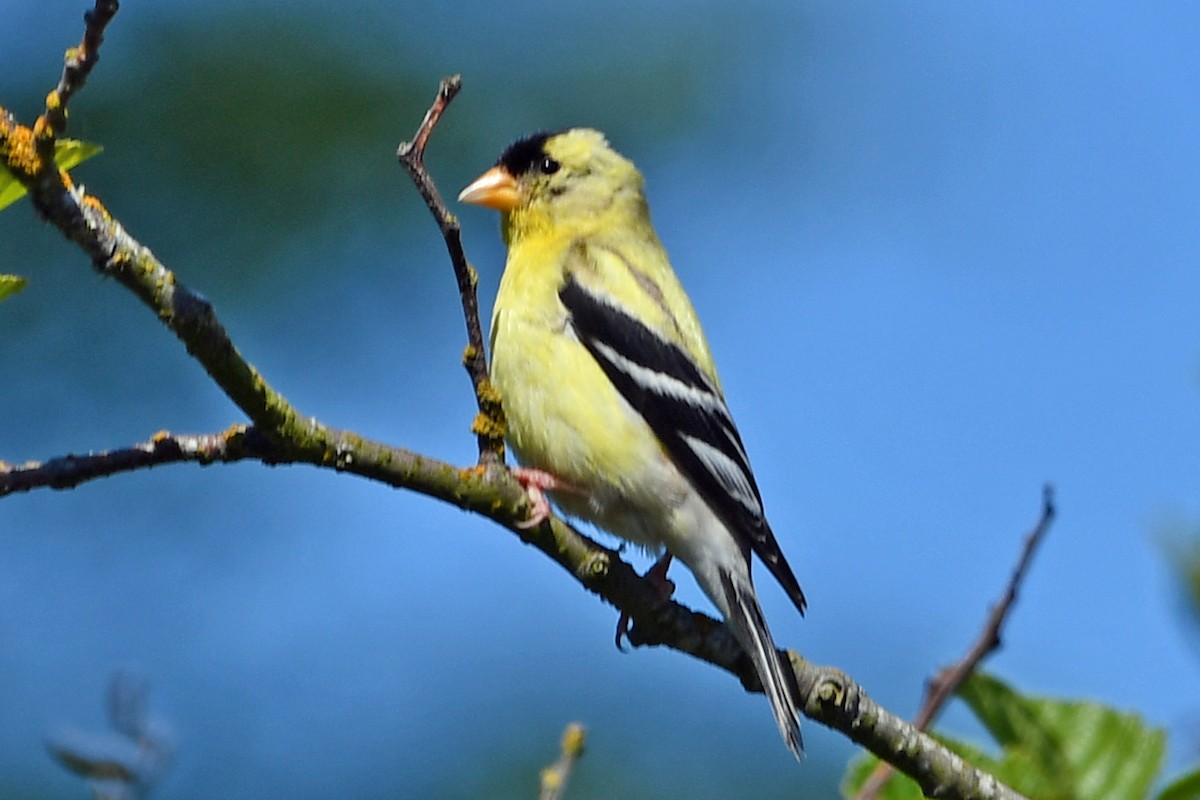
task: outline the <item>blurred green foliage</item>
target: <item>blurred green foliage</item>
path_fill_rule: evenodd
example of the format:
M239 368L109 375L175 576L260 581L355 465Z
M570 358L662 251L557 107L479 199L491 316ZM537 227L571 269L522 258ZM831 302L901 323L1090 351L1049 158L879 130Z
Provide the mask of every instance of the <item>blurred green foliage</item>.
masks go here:
M1171 534L1165 541L1165 549L1168 564L1174 574L1180 591L1182 610L1185 619L1195 627L1200 628L1200 534L1193 530L1180 530Z
M581 9L525 27L525 39L498 37L488 42L494 62L466 39L448 42L445 52L432 56L414 28L395 25L394 8L368 6L351 15L329 16L283 8L216 8L202 23L186 14L121 14L113 24L100 75L76 101L71 129L110 146L110 160L89 172L94 188L128 227L152 246L182 252L190 264L203 264L209 291L226 284L255 297L283 271L298 279L297 268L327 266L295 255L355 229L394 230L396 223L432 226L393 155L398 144L413 133L444 74L463 70L466 90L435 132L427 161L447 196L494 159L508 141L535 128L584 123L670 142L701 117L715 115L729 86L718 57L732 49L720 26L733 24L734 16L694 22L688 36L664 37L653 27L623 32L608 15ZM566 26L594 30L587 56L564 60L552 53L556 29ZM366 30L390 33L365 38Z
M992 756L971 744L938 737L974 765L989 772L1025 796L1039 800L1147 800L1160 777L1166 746L1166 732L1146 724L1138 714L1120 712L1097 703L1034 697L1020 693L993 676L976 672L961 687L958 694L1000 747L1000 755ZM851 763L841 789L847 799L856 796L878 763L876 757L863 755ZM883 800L914 800L923 796L916 783L903 775L894 775L879 795ZM1180 778L1159 796L1157 800L1179 800L1200 785L1200 771Z
M563 8L523 21L497 8L490 22L443 7L421 11L426 24L412 26L393 4L362 4L349 8L183 4L168 6L125 5L108 30L102 62L71 105L70 133L106 145L106 156L85 165L77 175L135 237L152 249L183 282L213 300L229 325L252 313L256 326L275 329L316 306L363 309L352 294L364 286L402 280L407 293L422 297L430 286L451 287L435 225L394 157L398 144L412 135L444 74L462 70L466 89L442 121L429 147L427 162L444 195L451 197L514 137L535 128L581 121L669 141L685 134L697 119L717 113L733 82L721 65L738 47L726 35L739 17L724 12L690 17L672 38L653 25L622 32L618 20L597 9ZM132 336L141 322L155 323L130 304L99 308L89 291L71 291L85 272L84 257L25 212L0 215L0 271L24 274L35 282L13 324L29 338L38 336L35 319L86 345L46 358L27 348L21 359L62 364L60 371L101 384L110 372L90 346L111 336L95 336L98 314ZM56 75L43 67L26 81L9 81L0 105L34 114ZM564 29L607 34L577 45L588 57L563 61ZM77 13L74 27L41 36L66 45L80 34ZM391 314L409 311L393 293Z
M0 274L0 302L17 293L27 285L27 281L23 278L14 275Z

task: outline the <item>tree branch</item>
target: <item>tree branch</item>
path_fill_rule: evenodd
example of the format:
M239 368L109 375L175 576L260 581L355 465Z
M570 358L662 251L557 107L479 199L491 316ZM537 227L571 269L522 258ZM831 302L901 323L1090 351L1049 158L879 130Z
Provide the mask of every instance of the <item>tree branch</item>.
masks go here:
M1038 546L1048 531L1056 515L1056 509L1053 486L1047 484L1043 489L1041 514L1034 527L1026 534L1018 560L999 602L991 609L979 636L960 660L955 664L940 671L929 683L924 704L914 721L915 725L924 731L962 684L977 667L982 660L1000 647L1002 629L1015 602L1019 588L1023 582Z
M915 728L924 732L963 683L986 657L1000 647L1003 626L1015 602L1018 591L1027 573L1036 549L1050 528L1056 514L1053 486L1047 484L1043 489L1041 513L1034 527L1026 534L1020 555L999 602L991 608L979 635L961 659L953 665L943 668L927 684L924 702L913 722ZM893 774L893 767L885 761L878 764L858 794L858 800L874 800Z
M54 163L54 141L65 132L67 120L67 105L75 93L83 87L91 71L99 60L99 50L103 41L104 31L119 9L118 0L97 0L94 8L84 13L85 31L80 45L67 51L64 62L64 68L57 86L47 95L45 111L36 122L33 129L39 158L49 169Z
M162 430L145 442L122 448L78 455L70 454L45 461L11 465L0 461L0 496L45 487L61 490L73 488L85 482L130 471L186 461L208 464L219 462L232 462L250 458L266 461L270 443L254 429L243 425L236 425L219 434L175 435Z
M424 153L429 138L446 108L461 89L461 76L456 74L442 79L435 101L427 112L412 141L400 143L397 153L398 159L411 178L442 232L456 278L468 334L468 343L462 359L472 382L479 412L471 428L477 437L481 464L503 464L505 421L499 396L490 381L477 302L478 273L470 266L461 243L461 229L457 218L449 212L424 164Z
M53 185L71 185L67 171L57 169L54 158L55 142L66 129L68 103L75 93L82 88L92 69L99 60L99 50L105 30L119 8L118 0L96 0L94 8L84 14L85 31L80 44L66 51L63 70L56 86L47 96L45 110L37 119L32 128L17 125L13 117L4 107L0 106L0 165L6 166L31 194L34 183L41 183L45 189Z
M304 463L348 472L426 494L496 521L547 555L587 588L632 618L631 644L663 644L730 671L749 689L759 689L753 666L723 624L672 601L664 603L657 587L642 579L617 553L580 534L555 516L527 531L516 526L529 513L526 493L502 466L503 423L498 399L488 383L474 294L475 277L462 252L457 222L447 211L423 165L423 149L440 115L458 88L457 80L444 83L412 144L401 146L399 154L442 229L458 278L470 340L466 360L481 408L475 431L480 437L481 465L464 469L326 425L299 412L237 351L208 300L189 289L116 221L98 199L78 188L33 146L34 132L17 124L8 113L0 113L0 157L28 188L35 210L80 247L98 271L117 280L153 311L253 424L203 436L159 435L140 446L0 470L0 495L41 487L74 485L106 475L178 460L202 464L252 458L271 464ZM1015 799L1021 797L871 701L853 681L836 669L815 666L790 653L808 716L843 733L913 776L931 797ZM114 0L97 0L81 52L68 52L68 90L59 93L62 107L95 62L103 26L117 9ZM62 126L52 120L43 127L52 138Z

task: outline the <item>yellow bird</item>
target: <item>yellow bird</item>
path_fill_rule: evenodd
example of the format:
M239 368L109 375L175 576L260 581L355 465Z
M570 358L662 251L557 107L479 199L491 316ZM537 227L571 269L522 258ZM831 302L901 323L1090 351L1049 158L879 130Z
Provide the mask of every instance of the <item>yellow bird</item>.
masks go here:
M803 614L806 599L765 518L761 497L741 440L728 410L704 333L651 222L640 172L595 130L578 128L529 136L510 145L492 168L464 189L458 199L502 211L502 236L509 249L491 324L492 376L507 416L507 440L524 469L516 471L535 503L534 524L548 512L543 488L563 511L655 552L677 557L689 567L753 662L785 742L798 759L802 752L799 691L789 663L775 648L751 580L750 551L756 552Z

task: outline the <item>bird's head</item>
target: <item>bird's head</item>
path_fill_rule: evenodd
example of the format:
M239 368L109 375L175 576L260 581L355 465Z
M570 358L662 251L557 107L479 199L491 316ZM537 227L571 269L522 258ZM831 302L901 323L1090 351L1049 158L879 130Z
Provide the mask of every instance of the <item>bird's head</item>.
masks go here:
M494 166L466 187L459 195L459 200L495 209L503 213L503 228L506 241L534 232L549 230L566 230L578 237L605 224L612 225L614 215L626 215L625 222L645 220L646 214L642 176L631 162L612 149L601 132L584 128L574 128L561 131L537 133L514 142L501 155Z

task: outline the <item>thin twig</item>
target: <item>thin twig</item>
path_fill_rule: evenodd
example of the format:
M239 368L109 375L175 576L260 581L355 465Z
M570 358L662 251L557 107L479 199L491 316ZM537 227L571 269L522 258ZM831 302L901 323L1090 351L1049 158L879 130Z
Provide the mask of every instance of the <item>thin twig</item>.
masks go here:
M1047 484L1043 489L1042 509L1038 521L1025 537L1021 553L1000 601L992 608L979 636L959 662L940 671L928 687L925 702L913 723L924 730L981 661L1001 646L1001 632L1037 549L1053 522L1056 512L1053 487Z
M80 44L67 50L63 69L56 87L47 94L45 109L31 128L19 125L8 110L0 107L0 164L8 169L35 198L47 192L32 192L35 183L48 190L56 186L71 186L71 180L65 171L58 168L54 157L56 140L65 131L67 120L67 107L74 94L82 88L98 60L105 29L118 10L118 0L96 0L94 8L85 13L85 31Z
M82 454L70 454L39 462L33 461L14 466L0 461L0 496L46 487L59 490L73 488L85 482L126 472L168 464L191 461L201 464L238 461L245 459L269 460L271 445L256 429L243 425L235 425L222 432L214 434L178 435L161 430L147 441L122 448Z
M1053 487L1048 484L1043 487L1042 507L1038 521L1025 537L1020 555L1000 600L991 608L980 633L962 658L953 665L943 668L928 682L923 703L913 722L915 728L925 731L963 683L986 657L1000 647L1002 630L1039 545L1050 528L1056 513ZM858 793L857 800L874 800L895 771L889 763L881 761Z
M563 796L575 765L584 750L586 739L586 729L580 723L572 722L566 728L561 739L559 759L553 764L543 769L540 775L540 783L539 800L560 800Z
M57 85L47 96L45 111L35 123L34 128L37 150L41 160L48 165L53 165L54 145L56 139L65 131L67 120L67 107L74 94L83 87L91 71L98 62L105 29L119 9L119 0L96 0L94 8L84 13L85 29L83 37L79 45L67 51L64 61L64 67Z
M446 108L461 89L461 75L452 75L442 80L434 102L427 112L412 141L401 143L397 151L397 156L433 215L443 236L456 277L468 336L468 345L464 352L463 362L472 382L476 397L479 413L471 428L477 437L481 464L501 464L504 459L504 418L498 395L490 381L478 308L477 291L478 276L467 260L461 241L461 230L457 218L449 212L424 164L424 152L430 136Z

